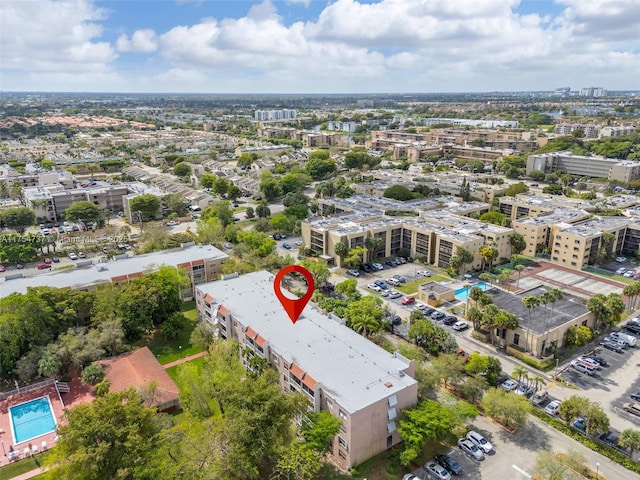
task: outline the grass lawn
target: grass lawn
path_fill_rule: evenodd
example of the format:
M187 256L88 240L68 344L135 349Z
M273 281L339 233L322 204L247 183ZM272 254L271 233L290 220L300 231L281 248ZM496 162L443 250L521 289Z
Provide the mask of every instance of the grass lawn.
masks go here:
M12 463L0 468L0 480L9 480L24 473L40 468L49 452L45 452L38 454L34 457L30 457Z
M174 380L180 389L182 389L182 384L181 386L178 377L178 370L182 365L177 365L170 368L166 369L166 371L170 377ZM186 362L190 365L195 365L199 370L204 362L204 357L202 357Z
M167 339L161 332L157 331L149 338L142 342L139 346L148 346L161 364L165 364L202 351L201 348L191 345L190 338L192 332L197 322L196 318L195 301L184 302L180 310L190 320L189 324L180 334L176 339Z
M421 278L394 288L405 294L417 293L419 285L431 281L439 282L446 281L451 281L451 278L443 275L432 275L431 277Z

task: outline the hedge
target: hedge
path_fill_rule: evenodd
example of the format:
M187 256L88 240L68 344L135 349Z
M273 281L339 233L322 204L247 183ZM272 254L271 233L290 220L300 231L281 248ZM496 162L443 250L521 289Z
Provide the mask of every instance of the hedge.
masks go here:
M568 436L581 443L592 450L603 455L611 460L632 471L640 474L640 464L624 454L609 446L596 442L593 438L589 437L570 427L564 423L550 416L540 409L534 408L531 413L541 420Z

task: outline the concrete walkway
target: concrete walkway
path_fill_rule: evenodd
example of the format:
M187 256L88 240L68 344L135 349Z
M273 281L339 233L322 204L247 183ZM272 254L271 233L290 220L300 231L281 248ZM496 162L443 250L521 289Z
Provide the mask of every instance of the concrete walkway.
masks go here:
M38 475L44 472L46 470L44 469L38 468L22 474L12 478L11 480L24 480L29 479Z
M198 358L204 357L207 353L207 351L203 351L192 355L166 364L162 366L165 370L175 366L178 365L185 363Z

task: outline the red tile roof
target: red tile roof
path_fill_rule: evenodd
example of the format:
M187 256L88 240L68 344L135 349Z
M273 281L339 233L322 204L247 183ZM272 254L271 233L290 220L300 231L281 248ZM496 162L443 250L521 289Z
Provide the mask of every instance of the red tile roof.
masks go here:
M293 363L292 363L290 368L290 372L298 378L302 380L303 377L305 373L297 364Z
M204 300L205 302L211 304L214 299L211 295L207 293L204 297Z
M245 335L249 338L253 340L255 339L258 334L257 333L257 332L250 327L248 327L245 332Z
M228 310L225 306L221 305L220 304L218 311L223 315L229 314L227 313L229 312Z
M309 389L313 391L318 382L312 377L308 374L305 373L303 380L304 385L306 385Z
M265 344L266 344L266 340L258 334L256 338L255 339L255 343L259 346L263 348L264 348Z
M121 391L131 387L138 390L152 381L157 382L157 389L154 404L158 406L178 399L179 389L153 354L146 346L137 350L118 356L96 362L102 365L105 371L105 379L110 381L110 391Z

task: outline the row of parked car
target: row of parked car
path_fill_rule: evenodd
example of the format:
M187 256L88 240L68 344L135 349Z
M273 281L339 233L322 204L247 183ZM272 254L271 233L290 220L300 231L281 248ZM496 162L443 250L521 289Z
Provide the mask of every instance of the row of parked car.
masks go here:
M469 431L465 438L458 439L457 444L463 453L474 460L480 461L484 460L485 456L495 450L493 446L483 435L475 431ZM452 475L460 475L464 472L458 462L450 456L445 454L440 454L435 456L434 460L426 463L424 468L431 477L438 480L451 480ZM406 474L402 480L419 480L419 478L413 474Z

